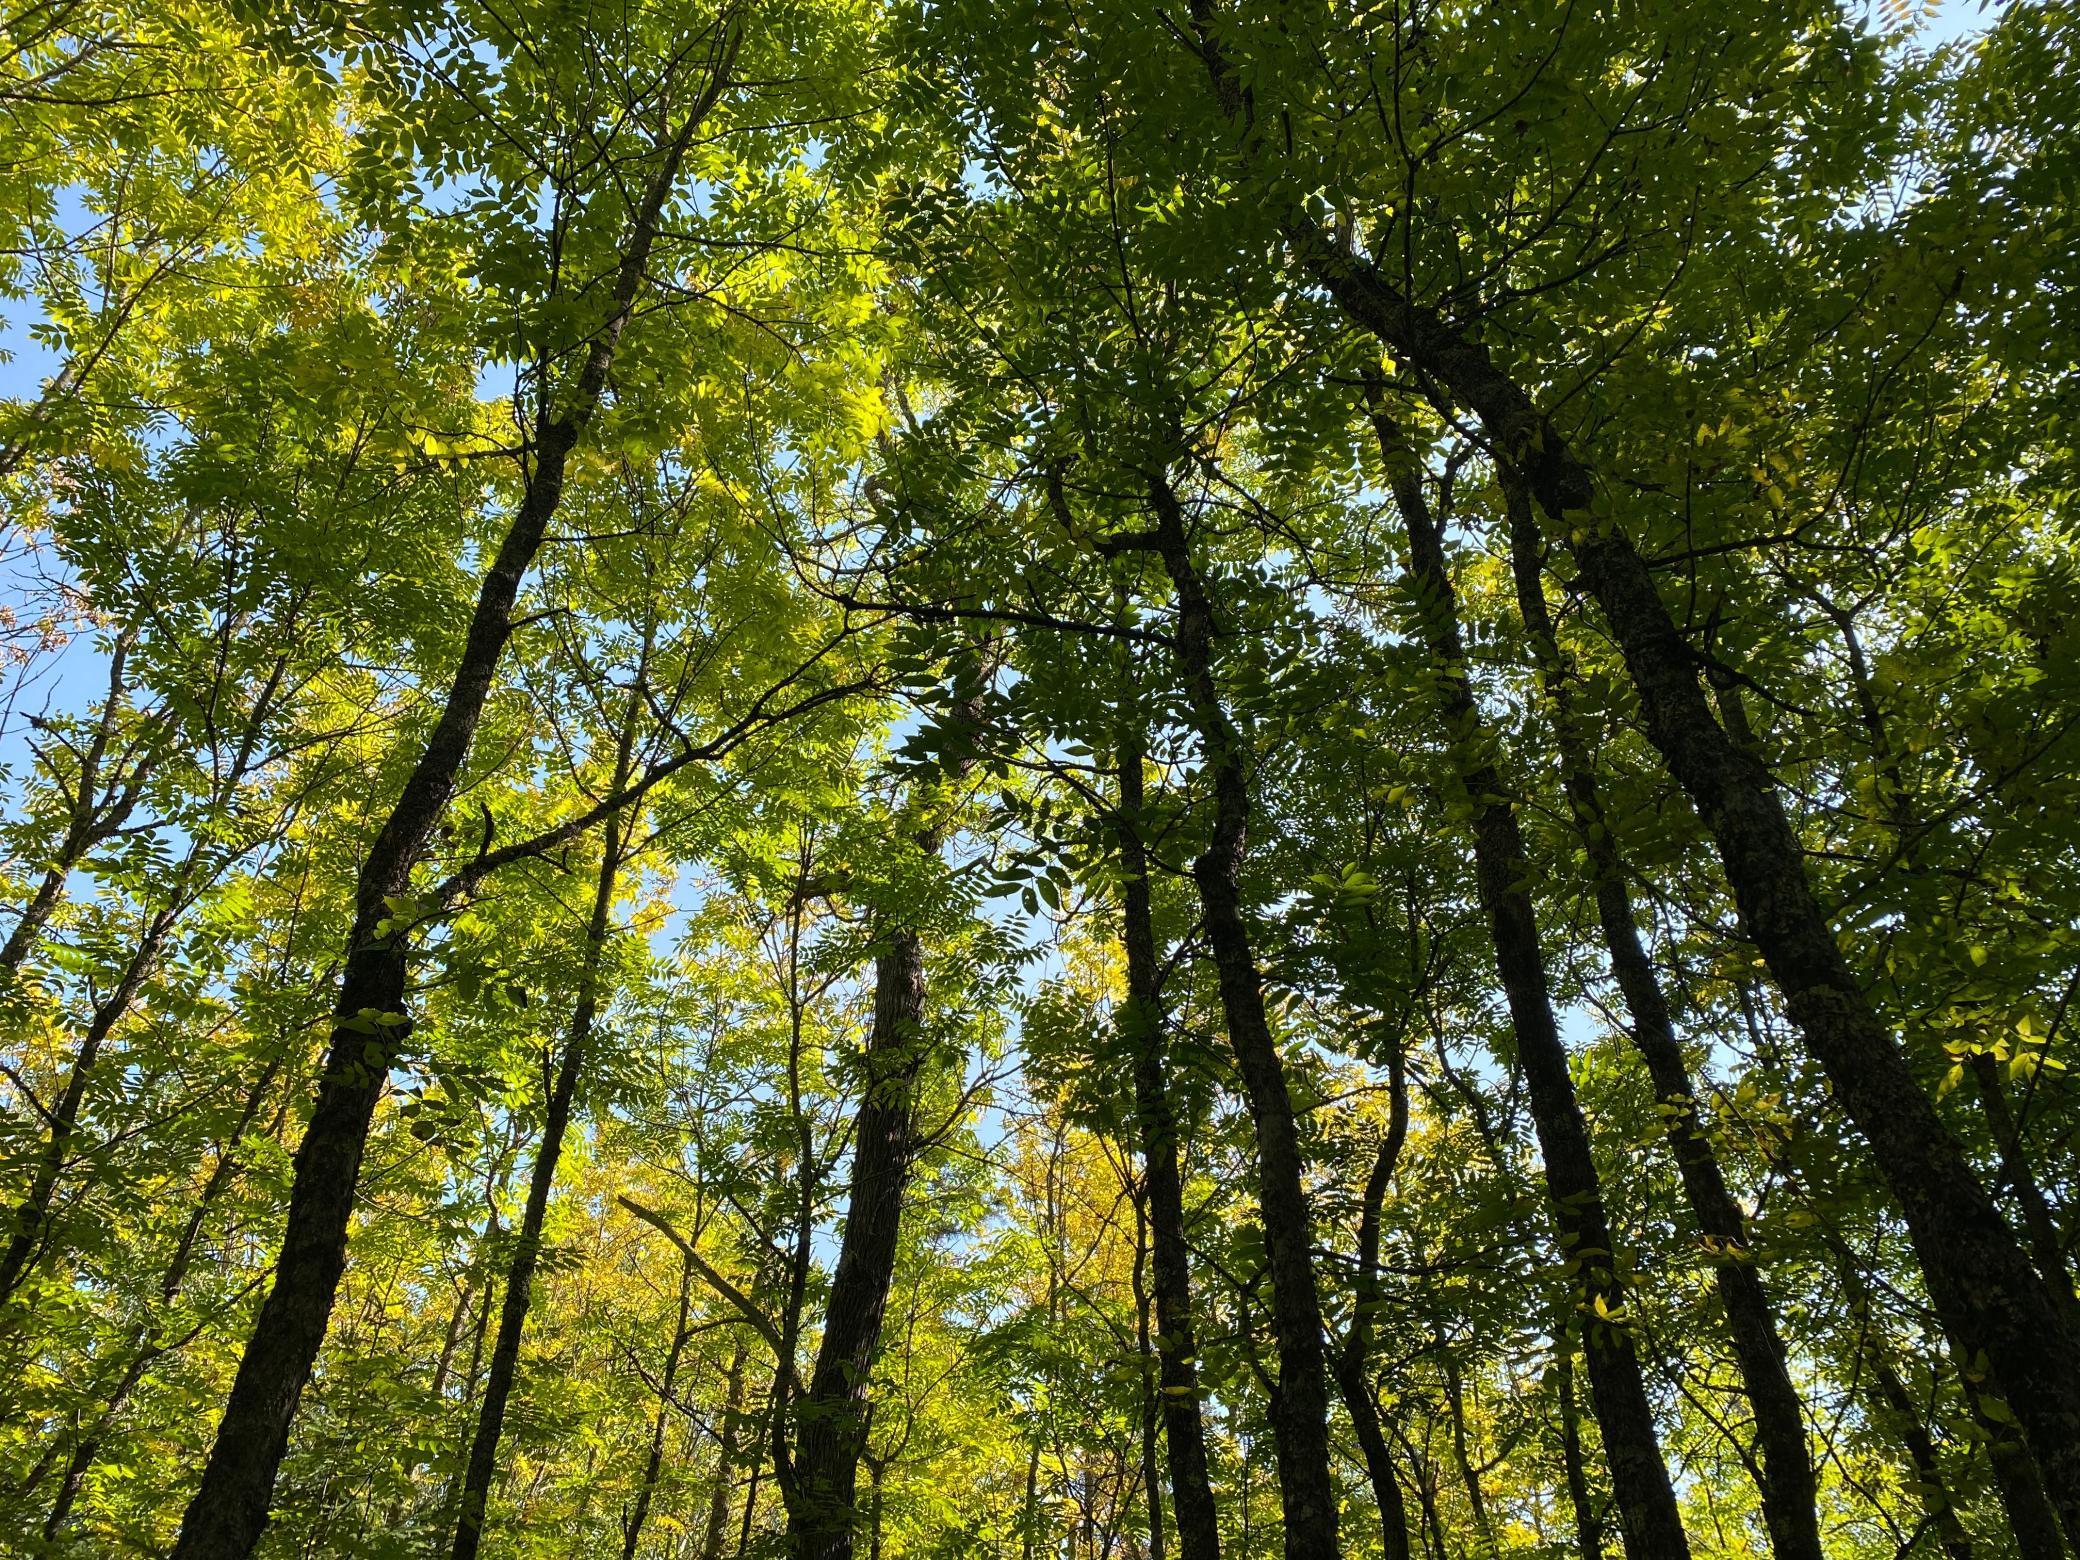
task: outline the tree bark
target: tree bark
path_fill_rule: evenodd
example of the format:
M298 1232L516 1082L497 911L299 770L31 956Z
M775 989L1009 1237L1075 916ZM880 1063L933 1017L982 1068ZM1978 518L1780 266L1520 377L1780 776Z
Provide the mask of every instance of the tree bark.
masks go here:
M1476 878L1530 1101L1563 1259L1576 1269L1590 1387L1628 1552L1637 1560L1688 1555L1688 1545L1640 1368L1623 1315L1626 1299L1590 1142L1553 1010L1535 912L1526 884L1532 871L1513 806L1506 798L1486 729L1468 681L1455 592L1442 547L1442 533L1424 494L1416 458L1372 388L1371 417L1390 484L1405 524L1422 629L1437 674L1445 735L1473 811Z
M1631 1020L1631 1039L1646 1065L1692 1217L1710 1244L1709 1260L1756 1427L1763 1515L1777 1560L1822 1560L1815 1472L1808 1449L1802 1403L1793 1383L1772 1306L1753 1261L1746 1216L1729 1189L1714 1151L1699 1122L1695 1092L1658 976L1642 943L1627 881L1574 710L1542 581L1541 542L1527 496L1506 472L1503 477L1515 587L1522 619L1553 716L1563 787L1588 860L1599 921L1614 976Z
M1255 1130L1261 1208L1278 1356L1278 1377L1270 1405L1288 1560L1332 1560L1339 1552L1337 1499L1329 1460L1327 1368L1313 1257L1311 1216L1303 1184L1304 1156L1282 1058L1271 1030L1240 891L1249 809L1246 753L1222 703L1212 667L1215 613L1191 554L1180 504L1164 473L1149 478L1154 543L1177 597L1176 655L1213 793L1214 817L1210 843L1193 865L1226 1022Z
M1896 1369L1873 1348L1870 1362L1881 1400L1893 1421L1892 1428L1912 1463L1925 1514L1937 1535L1939 1545L1949 1560L1973 1560L1974 1548L1958 1517L1931 1439L1908 1390Z
M1161 1452L1162 1400L1153 1301L1148 1282L1149 1228L1144 1188L1138 1193L1129 1188L1136 1215L1136 1241L1131 1283L1135 1302L1137 1350L1141 1368L1140 1467L1147 1517L1147 1560L1166 1560L1168 1549L1162 1490Z
M1495 1536L1484 1493L1470 1454L1462 1377L1455 1357L1447 1344L1440 1340L1454 1462L1468 1501L1475 1531L1477 1552L1490 1555L1496 1550Z
M473 1560L479 1550L506 1406L515 1380L545 1218L570 1120L576 1088L583 1073L599 1003L602 966L631 820L625 811L606 821L601 862L587 928L584 958L568 1036L546 1104L544 1127L506 1277L498 1330L466 1464L452 1553L453 1560ZM618 743L610 795L625 788L632 768L635 730L642 709L639 692L632 694Z
M1131 1050L1136 1123L1143 1159L1153 1287L1160 1409L1174 1518L1181 1560L1218 1560L1219 1533L1204 1436L1176 1120L1165 1077L1165 1027L1147 851L1139 829L1145 805L1142 743L1138 711L1123 712L1119 745L1117 838L1122 860L1122 939L1127 968L1128 1002L1118 1015L1118 1028Z
M335 1016L313 1113L295 1158L290 1203L274 1281L243 1355L200 1484L185 1513L172 1560L246 1560L259 1540L298 1403L322 1343L345 1264L347 1236L370 1125L387 1075L407 1034L408 930L397 911L459 779L514 624L519 589L562 502L567 461L603 394L615 352L642 286L662 215L696 126L721 89L731 63L727 49L716 59L710 90L671 142L630 223L606 319L590 343L568 410L557 416L545 382L524 495L481 585L458 665L435 727L361 865Z
M1999 1064L1984 1052L1974 1052L1968 1062L1994 1144L2001 1154L2001 1174L2019 1206L2033 1259L2070 1325L2080 1321L2080 1294L2076 1294L2059 1221L2032 1166L2017 1118L2009 1103Z

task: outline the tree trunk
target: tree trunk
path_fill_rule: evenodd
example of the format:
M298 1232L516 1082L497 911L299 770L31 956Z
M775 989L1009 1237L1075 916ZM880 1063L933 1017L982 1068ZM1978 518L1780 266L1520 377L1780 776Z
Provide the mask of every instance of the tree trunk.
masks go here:
M1688 1546L1636 1354L1623 1319L1626 1291L1616 1272L1613 1241L1587 1133L1551 1002L1534 907L1525 886L1531 870L1513 806L1506 798L1487 733L1468 681L1455 593L1442 548L1442 534L1425 498L1416 457L1377 400L1373 386L1371 416L1392 489L1405 523L1422 628L1437 673L1446 738L1474 813L1474 854L1479 897L1486 914L1542 1155L1562 1257L1576 1270L1590 1387L1629 1554L1638 1559L1687 1556Z
M1161 1394L1152 1298L1148 1284L1149 1226L1144 1195L1133 1197L1136 1217L1136 1242L1131 1284L1136 1306L1137 1348L1141 1369L1140 1466L1147 1516L1147 1560L1167 1560L1167 1539L1163 1508L1161 1462Z
M1526 494L1504 474L1511 552L1519 609L1553 716L1564 790L1588 859L1599 920L1613 973L1632 1021L1630 1035L1646 1065L1684 1191L1699 1230L1709 1241L1713 1276L1754 1418L1762 1475L1759 1495L1777 1560L1822 1560L1816 1476L1808 1448L1801 1400L1793 1384L1773 1310L1753 1262L1746 1217L1730 1190L1698 1117L1695 1093L1658 976L1640 939L1630 892L1574 711L1542 580L1540 539Z
M128 1363L90 1427L81 1435L68 1461L42 1533L47 1542L54 1542L66 1525L83 1483L97 1460L104 1439L150 1367L186 1340L165 1341L158 1323L152 1323L139 1334ZM183 1288L208 1213L238 1173L237 1145L253 1123L285 1060L279 1052L262 1070L249 1091L239 1121L225 1141L177 1239L174 1251L158 1287L158 1301L162 1307L171 1305Z
M599 1002L601 970L631 819L619 812L606 822L601 863L587 929L584 959L567 1041L546 1104L545 1120L522 1217L507 1271L498 1331L466 1465L452 1552L453 1560L473 1560L478 1552L506 1408L515 1379L545 1218L569 1124L576 1087L583 1072ZM641 713L640 694L633 694L618 741L611 795L624 789L631 770L636 724Z
M11 1234L4 1252L0 1252L0 1302L11 1298L30 1275L43 1242L52 1201L74 1137L86 1091L98 1065L100 1052L116 1024L129 1010L178 919L182 890L177 887L172 901L155 912L138 947L133 951L112 991L96 1006L62 1091L49 1113L48 1132L29 1187L10 1215Z
M733 1351L728 1368L716 1466L699 1554L700 1560L723 1560L730 1508L730 1487L734 1477L739 1427L743 1411L745 1369L749 1356L749 1346L740 1342Z
M800 1560L850 1560L857 1514L857 1469L866 1434L868 1388L896 1260L902 1212L915 1150L915 1086L926 1055L921 1027L925 996L922 945L916 932L895 930L876 959L874 1016L865 1054L863 1096L855 1127L850 1198L816 1363L797 1413L788 1519L790 1552Z
M1134 1107L1143 1160L1154 1301L1160 1410L1181 1560L1218 1560L1219 1530L1209 1473L1196 1363L1197 1355L1176 1121L1165 1078L1165 1026L1147 854L1139 829L1144 807L1143 754L1138 711L1123 712L1118 762L1119 809L1116 830L1122 861L1122 938L1127 968L1128 1002L1116 1019L1133 1057Z
M1753 940L1847 1113L1869 1141L1882 1174L1905 1215L1928 1286L1949 1334L1974 1355L1983 1352L2040 1461L2069 1539L2080 1535L2080 1349L2060 1307L2022 1249L1851 970L1806 871L1804 854L1767 770L1730 739L1710 710L1699 681L1699 658L1674 622L1636 545L1616 526L1589 470L1522 388L1495 366L1487 350L1430 309L1413 304L1374 266L1339 247L1304 212L1291 212L1284 229L1300 263L1353 320L1435 380L1441 393L1476 413L1501 459L1516 469L1566 545L1618 642L1640 700L1647 734L1697 809L1717 847L1746 935ZM1239 92L1215 50L1207 60L1227 103Z
M669 1415L672 1407L672 1393L685 1344L688 1338L693 1264L685 1262L682 1271L676 1323L661 1379L658 1408L634 1506L624 1525L623 1560L634 1560L661 1469Z
M68 877L95 847L109 838L126 823L155 763L156 754L136 754L119 779L103 775L126 699L128 656L136 640L136 626L130 623L119 632L111 645L108 684L91 738L72 777L64 831L35 890L0 949L0 999L16 996L20 972L61 897Z
M1494 1531L1483 1490L1469 1450L1462 1377L1455 1357L1447 1344L1440 1340L1454 1462L1467 1498L1475 1530L1477 1552L1492 1556L1496 1548Z
M862 1099L855 1125L850 1195L819 1348L806 1394L797 1406L792 1464L787 1466L783 1424L776 1423L776 1462L787 1510L789 1551L798 1560L851 1560L858 1519L857 1476L868 1430L868 1390L897 1256L902 1213L916 1153L916 1086L929 1052L923 1030L925 978L922 941L914 929L892 930L876 961L874 1014L864 1057ZM954 777L966 776L974 761L973 728L980 715L976 698L966 698L955 709L967 746L951 760ZM935 857L942 841L935 825L917 836L916 847Z
M1407 1510L1372 1385L1370 1359L1373 1330L1384 1304L1379 1282L1380 1243L1384 1201L1406 1139L1409 1117L1405 1054L1397 1040L1389 1062L1390 1123L1368 1177L1360 1219L1353 1314L1344 1346L1333 1359L1335 1374L1360 1447L1379 1512L1384 1560L1411 1560Z
M1229 1036L1255 1128L1261 1208L1278 1356L1278 1378L1270 1406L1289 1560L1332 1560L1339 1552L1337 1499L1329 1462L1327 1370L1313 1260L1311 1216L1303 1186L1304 1156L1282 1059L1270 1026L1240 891L1249 805L1245 753L1220 698L1212 667L1215 613L1189 549L1181 507L1165 475L1153 473L1149 493L1156 522L1155 545L1177 596L1176 654L1214 798L1213 838L1193 866Z
M259 1540L300 1396L322 1343L345 1262L347 1234L370 1126L388 1072L409 1030L406 995L409 917L392 908L410 895L411 879L454 791L510 636L518 593L561 503L567 461L603 392L619 338L634 310L661 217L701 114L690 113L633 215L606 319L590 343L568 412L555 416L545 382L524 495L481 586L456 671L439 719L359 871L355 911L316 1104L294 1162L290 1203L274 1281L244 1353L198 1488L185 1513L172 1560L246 1560ZM718 61L714 92L730 66L726 56Z
M2034 1262L2070 1324L2080 1318L2080 1295L2076 1295L2059 1221L2031 1165L2018 1121L2008 1099L1999 1064L1984 1052L1974 1052L1968 1061L1994 1143L2001 1155L2001 1180L2009 1186L2019 1207Z
M1588 1482L1586 1464L1581 1441L1579 1412L1574 1387L1574 1345L1571 1331L1564 1327L1558 1341L1558 1398L1564 1472L1576 1534L1577 1551L1582 1560L1602 1560L1602 1522L1596 1510Z

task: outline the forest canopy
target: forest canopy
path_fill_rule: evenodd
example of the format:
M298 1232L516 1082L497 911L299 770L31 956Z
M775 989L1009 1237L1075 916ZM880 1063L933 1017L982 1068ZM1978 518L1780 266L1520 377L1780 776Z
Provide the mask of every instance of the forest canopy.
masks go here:
M913 1560L2060 1559L2080 1551L2080 11L2068 0L1548 0L894 0L0 0L0 1553L35 1556Z

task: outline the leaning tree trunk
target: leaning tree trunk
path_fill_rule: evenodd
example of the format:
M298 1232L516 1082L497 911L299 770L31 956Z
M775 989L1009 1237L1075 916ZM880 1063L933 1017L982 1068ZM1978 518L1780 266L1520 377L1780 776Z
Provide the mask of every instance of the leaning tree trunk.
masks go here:
M684 1350L690 1334L691 1289L694 1267L690 1260L682 1263L676 1323L658 1388L659 1400L634 1504L624 1523L623 1560L635 1560L662 1468L669 1419L673 1406L673 1394Z
M157 1361L176 1351L200 1332L200 1325L178 1340L162 1336L162 1323L154 1322L141 1329L124 1370L108 1392L94 1421L79 1437L65 1467L42 1533L46 1542L56 1542L66 1526L77 1497L100 1454L105 1439L144 1376ZM161 1308L173 1305L185 1283L208 1215L242 1168L236 1150L253 1124L284 1062L279 1052L263 1068L249 1091L239 1120L226 1139L183 1226L156 1294Z
M1755 1423L1761 1471L1760 1490L1764 1518L1777 1560L1822 1560L1815 1471L1807 1447L1802 1403L1793 1383L1772 1306L1755 1267L1746 1217L1731 1192L1698 1116L1694 1089L1659 979L1641 941L1629 887L1575 715L1542 579L1540 537L1525 494L1506 471L1503 476L1515 586L1520 612L1553 714L1563 787L1588 859L1599 921L1615 978L1631 1019L1631 1037L1646 1065L1687 1200L1699 1230L1711 1243L1712 1272Z
M546 1104L544 1124L521 1221L508 1266L497 1335L468 1455L457 1515L452 1560L473 1560L480 1548L488 1496L495 1473L505 1411L517 1372L520 1349L541 1248L541 1234L570 1120L575 1092L586 1062L599 1003L602 966L632 819L623 811L607 820L576 999L567 1039ZM619 794L627 784L632 767L636 724L642 708L640 671L617 743L613 780L607 794Z
M514 624L519 589L561 504L568 460L602 396L622 332L634 311L667 200L702 113L696 108L681 126L631 221L605 321L590 343L567 410L556 415L545 383L524 494L481 585L453 680L436 723L360 869L334 1020L313 1112L295 1158L289 1207L273 1283L243 1355L200 1484L184 1515L173 1560L247 1560L268 1520L273 1487L299 1400L324 1338L345 1264L347 1235L369 1131L385 1080L407 1034L408 930L399 907L460 777ZM730 64L725 51L705 102L711 105Z
M1523 388L1495 365L1486 348L1433 310L1408 300L1379 269L1341 246L1297 208L1286 215L1283 229L1299 263L1346 313L1435 383L1438 394L1475 412L1501 459L1518 472L1568 550L1616 638L1639 698L1647 735L1694 804L1716 846L1747 937L1751 937L1845 1110L1871 1144L1877 1165L1906 1218L1927 1285L1948 1332L1972 1355L1985 1354L1995 1386L2026 1431L2070 1539L2080 1540L2080 1347L2059 1305L2019 1244L1850 967L1806 870L1804 852L1766 768L1740 749L1714 717L1701 687L1699 657L1674 622L1641 553L1613 518L1591 472ZM1240 90L1217 48L1203 51L1223 104L1240 111Z
M1329 1459L1327 1367L1313 1257L1311 1216L1303 1184L1304 1155L1283 1062L1269 1020L1240 891L1249 806L1246 753L1222 703L1213 671L1215 612L1191 554L1180 503L1162 472L1151 474L1150 501L1156 523L1152 541L1177 596L1176 656L1213 793L1214 816L1210 843L1193 865L1227 1027L1255 1129L1261 1206L1279 1374L1270 1407L1288 1560L1331 1560L1339 1554L1337 1498Z
M1370 414L1396 502L1405 522L1422 631L1436 671L1446 740L1473 809L1476 877L1530 1100L1562 1256L1578 1274L1584 1348L1592 1397L1629 1555L1639 1559L1687 1556L1688 1545L1626 1318L1626 1288L1617 1275L1615 1249L1587 1131L1554 1014L1533 903L1525 887L1531 869L1513 806L1507 799L1468 677L1455 593L1443 552L1441 531L1423 492L1416 457L1375 397Z
M62 898L67 879L93 849L113 836L127 821L156 763L157 754L150 750L132 752L126 766L119 756L115 775L104 773L126 701L128 657L136 639L137 627L129 623L112 642L107 687L93 732L70 780L64 830L46 863L43 874L0 950L0 1002L16 997L22 968Z
M8 1242L0 1252L0 1302L12 1297L31 1275L44 1242L53 1200L80 1122L80 1113L99 1064L101 1051L118 1021L128 1013L177 922L185 893L185 869L169 902L154 913L137 948L132 951L114 988L96 1006L67 1076L66 1084L48 1113L48 1131L27 1190L10 1214Z
M1139 830L1145 806L1142 745L1138 711L1123 712L1119 748L1117 837L1122 859L1122 939L1127 966L1128 1002L1118 1015L1118 1027L1131 1048L1135 1114L1146 1183L1160 1407L1178 1546L1182 1560L1218 1560L1220 1535L1210 1480L1200 1397L1176 1116L1165 1081L1164 1020L1147 851Z

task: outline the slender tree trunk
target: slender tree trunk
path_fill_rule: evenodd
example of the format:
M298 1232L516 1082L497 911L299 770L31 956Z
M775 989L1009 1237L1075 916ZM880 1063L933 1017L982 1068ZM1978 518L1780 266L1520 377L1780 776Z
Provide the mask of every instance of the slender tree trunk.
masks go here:
M1136 1244L1132 1283L1136 1307L1137 1345L1141 1368L1140 1455L1148 1526L1147 1560L1166 1560L1167 1548L1162 1493L1161 1456L1161 1396L1152 1301L1148 1283L1148 1222L1144 1197L1135 1197Z
M67 878L95 847L109 838L126 823L156 760L153 754L137 754L117 777L103 775L127 698L127 664L138 633L134 624L126 624L111 645L107 687L91 738L70 781L65 828L34 891L0 950L0 999L14 995L20 972L62 896Z
M1587 1478L1587 1468L1581 1440L1580 1419L1574 1384L1574 1344L1571 1330L1563 1327L1558 1343L1557 1387L1564 1473L1576 1532L1577 1551L1582 1560L1602 1560L1602 1521L1597 1513Z
M723 1560L730 1508L730 1491L735 1472L739 1428L743 1410L745 1369L749 1356L748 1346L740 1342L733 1351L728 1369L715 1472L703 1532L700 1560Z
M1214 610L1191 554L1181 506L1163 473L1151 473L1150 498L1156 524L1154 543L1178 599L1176 654L1214 796L1213 838L1193 866L1229 1035L1255 1127L1261 1203L1278 1359L1278 1379L1270 1406L1289 1560L1332 1560L1339 1552L1337 1498L1330 1465L1327 1370L1312 1248L1312 1222L1303 1183L1304 1156L1282 1058L1271 1030L1240 891L1249 807L1246 754L1223 706L1213 672Z
M1700 659L1674 622L1636 545L1615 523L1590 471L1520 385L1496 368L1487 350L1435 312L1406 300L1380 270L1340 247L1304 213L1289 213L1285 232L1301 265L1354 320L1433 379L1455 403L1470 408L1566 542L1579 573L1616 637L1640 700L1647 734L1696 807L1719 853L1746 934L1754 941L1842 1105L1872 1146L1876 1163L1905 1215L1931 1295L1951 1336L1974 1355L1984 1352L1999 1391L2026 1431L2069 1537L2080 1535L2080 1348L2049 1288L2029 1261L1846 960L1806 870L1803 850L1767 770L1733 741L1712 714L1699 681ZM1207 51L1217 90L1239 112L1239 91L1215 48Z
M590 343L567 411L557 416L545 382L524 495L481 586L456 671L438 721L362 864L333 1028L313 1113L295 1159L290 1203L273 1285L244 1353L202 1478L184 1516L173 1560L245 1560L260 1538L298 1402L321 1345L345 1263L347 1234L370 1126L387 1074L407 1034L408 930L397 925L411 882L460 776L515 621L517 595L562 501L567 462L603 393L620 336L634 310L666 203L702 112L697 104L666 152L630 224L606 319ZM731 63L728 52L718 56L705 105L719 94Z
M879 1458L862 1458L868 1469L870 1483L868 1509L869 1560L882 1560L884 1496L884 1486L887 1464Z
M43 1531L46 1542L54 1542L65 1527L87 1474L92 1470L108 1432L150 1367L185 1341L164 1339L161 1323L154 1322L140 1332L123 1373L110 1390L92 1425L80 1436L64 1471ZM159 1306L170 1306L183 1288L208 1214L242 1168L235 1150L255 1120L284 1062L279 1053L262 1070L251 1087L237 1125L228 1136L182 1228L158 1288Z
M2032 1257L2070 1324L2080 1323L2080 1295L2076 1295L2059 1221L2031 1165L2019 1125L2009 1103L1998 1062L1981 1051L1969 1058L1975 1085L1995 1145L2001 1155L2001 1179L2009 1187L2020 1210Z
M1854 1317L1859 1338L1859 1358L1869 1368L1877 1399L1866 1406L1873 1423L1896 1437L1914 1470L1916 1487L1929 1522L1948 1560L1972 1560L1973 1546L1958 1517L1954 1497L1942 1473L1939 1458L1922 1412L1891 1358L1889 1347L1879 1330L1870 1288L1859 1271L1854 1253L1846 1243L1830 1237L1825 1241L1833 1258L1836 1277Z
M474 1291L466 1278L464 1284L453 1305L429 1385L428 1396L431 1403L437 1410L445 1398L446 1388L463 1331L474 1311ZM404 1521L423 1462L415 1460L407 1465L401 1488L394 1496L385 1515L385 1529L394 1532ZM446 1532L445 1519L440 1531Z
M49 1113L47 1133L30 1185L9 1219L11 1231L6 1248L0 1255L0 1302L11 1298L29 1276L45 1235L51 1204L79 1123L79 1115L103 1048L116 1023L128 1012L177 920L181 895L177 889L173 900L154 914L138 947L133 951L112 991L96 1006L60 1096Z
M544 1124L522 1217L508 1267L498 1329L466 1465L452 1555L454 1560L474 1560L479 1548L506 1407L517 1373L521 1345L540 1253L541 1235L569 1124L576 1088L584 1069L600 998L601 971L631 819L619 812L606 822L601 863L587 929L584 960L567 1040L547 1101ZM632 768L636 725L641 713L640 694L633 694L618 743L610 795L625 788Z
M741 1556L749 1551L754 1524L757 1515L760 1489L765 1463L761 1450L763 1443L754 1441L752 1448L752 1459L743 1508L740 1516L737 1553ZM783 1447L785 1434L784 1423L787 1413L787 1401L776 1393L770 1411L774 1423L767 1442L777 1449Z
M1404 518L1423 631L1438 675L1446 737L1474 812L1474 853L1479 896L1487 916L1543 1160L1562 1255L1577 1270L1590 1386L1628 1549L1634 1560L1687 1555L1688 1546L1637 1357L1624 1321L1626 1289L1617 1276L1613 1240L1585 1125L1551 1002L1534 906L1524 886L1531 874L1527 853L1468 680L1454 589L1442 548L1441 529L1429 509L1413 452L1379 403L1375 386L1371 416L1396 502Z
M1816 1476L1807 1445L1802 1402L1791 1380L1786 1353L1766 1291L1755 1269L1745 1214L1731 1192L1698 1117L1695 1093L1658 976L1640 938L1630 891L1576 718L1543 585L1540 539L1527 494L1504 474L1517 600L1554 719L1563 785L1589 863L1598 915L1612 969L1631 1020L1631 1037L1646 1065L1692 1216L1710 1244L1713 1275L1755 1422L1762 1472L1760 1501L1777 1560L1822 1560Z
M1040 1514L1038 1499L1038 1473L1041 1451L1039 1440L1036 1434L1028 1451L1026 1474L1021 1512L1021 1560L1037 1560Z
M2038 1465L2012 1425L2003 1423L1988 1407L1986 1395L1967 1378L1962 1385L1985 1439L1990 1465L2015 1544L2018 1560L2066 1560L2067 1551L2057 1518L2044 1487Z
M1934 1444L1906 1385L1880 1347L1866 1331L1868 1362L1893 1433L1909 1456L1924 1510L1948 1560L1973 1560L1974 1548L1957 1515L1954 1500L1943 1476Z
M1417 1460L1414 1448L1409 1446L1411 1458L1416 1461L1416 1476L1415 1485L1422 1514L1426 1553L1434 1560L1444 1560L1450 1554L1438 1502L1437 1479L1433 1462L1425 1456Z
M1495 1534L1482 1487L1470 1454L1462 1377L1456 1360L1448 1346L1442 1346L1447 1403L1450 1413L1450 1431L1454 1461L1468 1500L1480 1553L1491 1556L1495 1550Z
M1139 828L1145 805L1142 742L1138 711L1123 712L1118 761L1119 813L1116 832L1123 865L1122 926L1129 999L1116 1020L1133 1056L1134 1109L1144 1168L1162 1424L1181 1560L1218 1560L1219 1530L1209 1474L1196 1364L1197 1356L1176 1119L1167 1088L1164 1059L1165 1025L1147 853Z
M460 1401L465 1410L475 1401L494 1298L497 1293L497 1285L487 1270L483 1294L475 1312L468 1363L464 1372ZM462 1477L458 1476L450 1479L443 1492L436 1531L444 1548L453 1530L463 1485ZM496 1201L503 1189L503 1177L498 1187L487 1185L486 1194L491 1206L478 1243L480 1251L498 1231Z
M1360 1219L1353 1314L1343 1348L1334 1356L1333 1367L1374 1492L1381 1525L1385 1560L1410 1560L1410 1544L1407 1511L1373 1388L1370 1361L1373 1331L1385 1301L1379 1283L1380 1249L1384 1202L1406 1139L1409 1117L1405 1054L1398 1040L1389 1059L1390 1122L1368 1177Z
M661 1379L658 1407L635 1503L624 1527L623 1560L634 1560L661 1470L673 1390L685 1344L688 1339L693 1265L683 1263L676 1323Z

